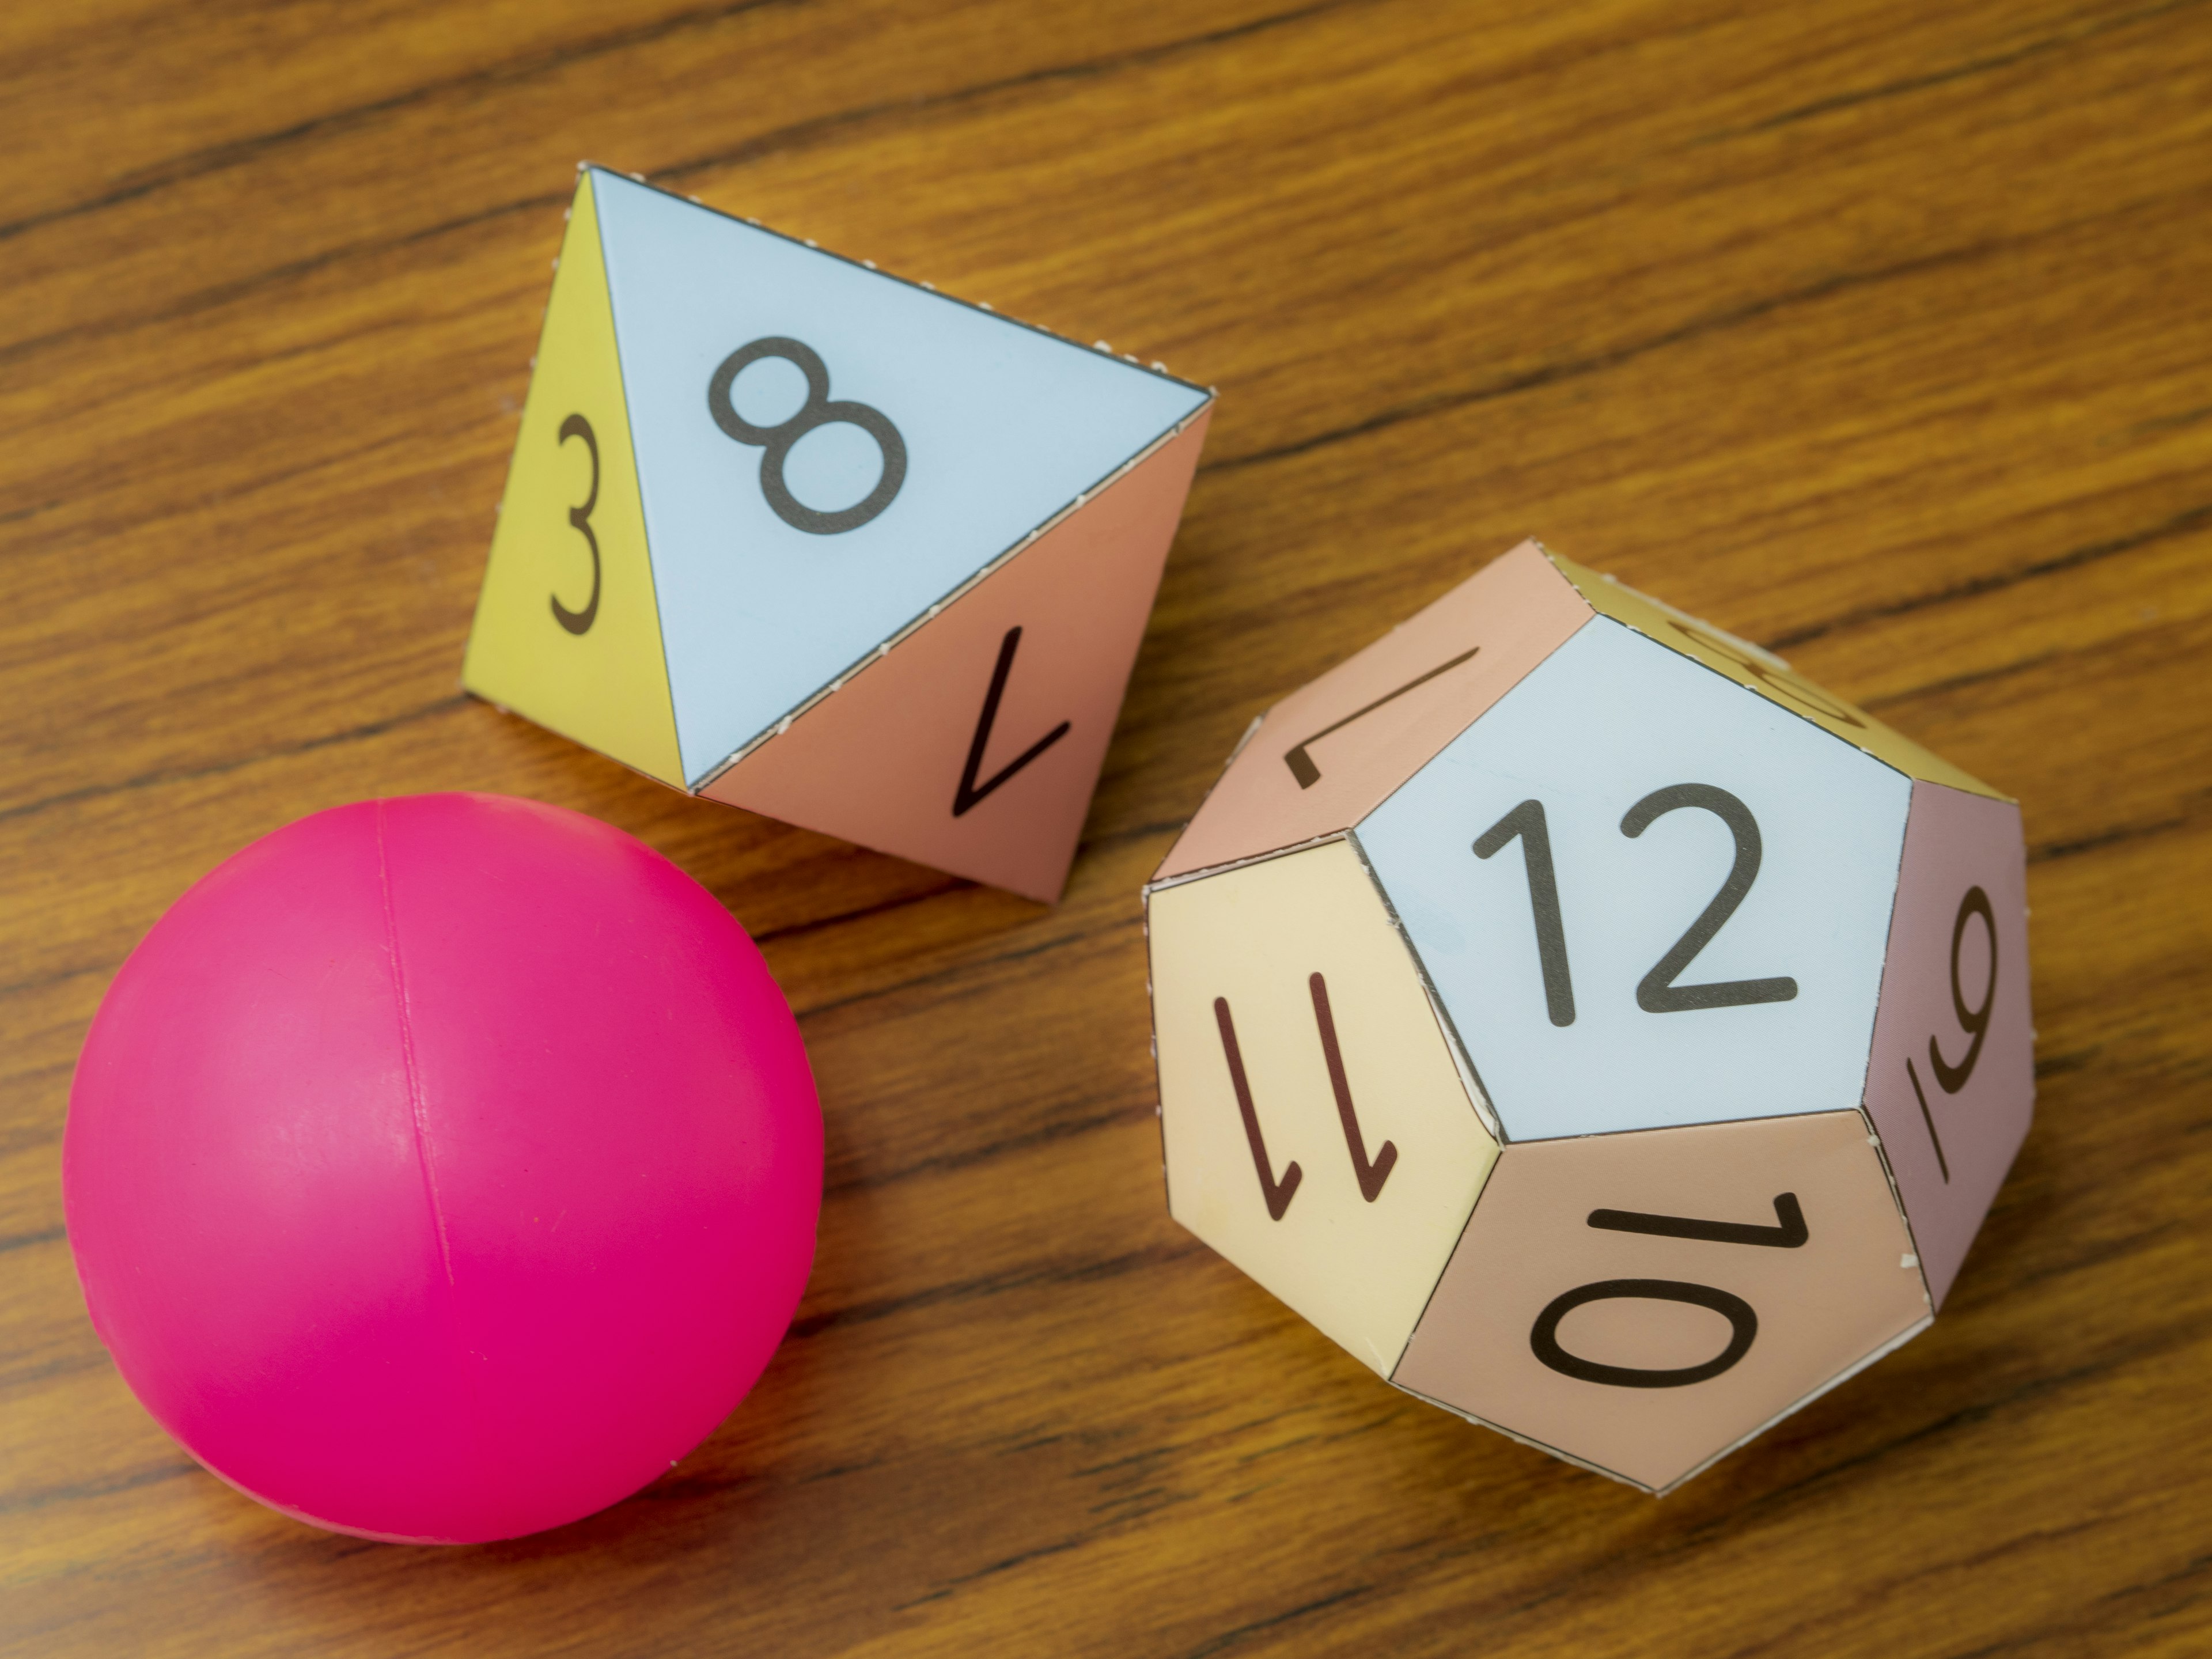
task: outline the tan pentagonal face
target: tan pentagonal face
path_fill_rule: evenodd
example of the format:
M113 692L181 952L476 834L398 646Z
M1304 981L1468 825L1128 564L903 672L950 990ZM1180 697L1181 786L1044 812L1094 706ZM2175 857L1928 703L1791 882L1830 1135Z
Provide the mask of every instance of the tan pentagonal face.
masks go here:
M1364 1363L1388 1376L1451 1253L1498 1152L1472 1103L1404 943L1355 851L1341 841L1152 891L1147 897L1152 986L1170 1211L1184 1225Z
M1930 1315L1905 1228L1862 1115L1844 1112L1512 1145L1507 1147L1391 1380L1417 1393L1654 1490L1663 1489L1917 1329Z

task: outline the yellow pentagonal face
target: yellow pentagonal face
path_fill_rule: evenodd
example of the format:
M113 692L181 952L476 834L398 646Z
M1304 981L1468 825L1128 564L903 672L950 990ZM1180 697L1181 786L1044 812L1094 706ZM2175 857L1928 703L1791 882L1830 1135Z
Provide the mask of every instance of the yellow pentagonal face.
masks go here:
M1153 1003L1170 1210L1176 1218L1372 1369L1390 1374L1458 1239L1498 1150L1478 1115L1407 946L1354 848L1342 840L1150 892L1148 915Z
M575 195L463 671L465 688L660 780L682 787L684 780L592 185L587 174Z
M1859 748L1910 777L1999 799L2003 795L1866 713L1797 674L1782 658L1710 626L1620 583L1553 554L1553 562L1594 608L1743 685Z

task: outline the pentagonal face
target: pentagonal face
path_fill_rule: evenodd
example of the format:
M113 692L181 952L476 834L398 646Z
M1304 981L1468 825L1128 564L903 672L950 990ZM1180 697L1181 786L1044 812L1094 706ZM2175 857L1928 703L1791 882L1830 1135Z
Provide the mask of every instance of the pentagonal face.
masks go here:
M1203 391L602 172L593 174L684 775L693 786L804 701L1188 417L1207 400Z
M1613 580L1552 554L1553 562L1591 605L1659 642L1680 651L1913 777L2001 799L1997 792L1860 709L1797 674L1784 659L1674 609Z
M1163 878L1254 856L1343 830L1361 818L1592 617L1592 609L1532 541L1499 557L1371 645L1278 703L1235 757L1161 866Z
M1508 1146L1392 1380L1411 1390L1655 1490L1664 1488L1913 1331L1929 1314L1907 1234L1862 1115L1850 1112Z
M1601 616L1577 633L1356 830L1511 1141L1854 1108L1859 1104L1910 789L1903 775L1686 658Z
M2011 804L1921 782L1914 787L1865 1097L1900 1192L1935 1303L1940 1306L2029 1126L2034 1091L2027 968L2024 842L2018 808Z
M1478 1120L1405 946L1352 848L1341 841L1152 892L1147 897L1152 993L1170 1210L1177 1219L1364 1363L1388 1376L1459 1236L1498 1149Z

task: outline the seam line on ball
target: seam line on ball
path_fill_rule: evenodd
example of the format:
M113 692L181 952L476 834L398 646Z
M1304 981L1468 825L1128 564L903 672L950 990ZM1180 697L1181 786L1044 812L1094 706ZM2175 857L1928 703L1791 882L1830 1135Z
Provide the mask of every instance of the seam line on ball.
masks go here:
M399 1029L401 1053L418 1164L439 1247L441 1261L450 1293L455 1287L453 1258L437 1184L412 1036L412 1021L392 894L386 831L387 804L380 799L374 804L380 884L392 981Z

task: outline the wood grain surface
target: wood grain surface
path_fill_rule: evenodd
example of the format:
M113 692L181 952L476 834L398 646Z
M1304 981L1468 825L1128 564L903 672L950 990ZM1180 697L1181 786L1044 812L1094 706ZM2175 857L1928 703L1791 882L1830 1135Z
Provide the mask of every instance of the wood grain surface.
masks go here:
M32 1655L1370 1654L2041 1656L2212 1651L2212 1298L2203 1223L2212 1139L2212 8L2200 0L1439 4L1434 0L1101 0L1082 6L799 0L75 2L0 10L0 1649ZM1170 1222L1162 1202L1138 891L1252 715L1528 533L1762 642L2025 803L2042 1092L2036 1127L1935 1329L1663 1502L1641 1497L1396 1395ZM830 1163L817 1267L793 1332L757 1392L698 1452L635 1500L550 1536L439 1552L324 1535L260 1509L197 1469L130 1397L82 1315L63 1225L58 1158L72 1063L123 955L185 887L251 837L345 799L452 787L514 792L597 813L671 854L753 929L803 1018L826 1107ZM458 668L577 159L589 156L1221 388L1218 416L1064 903L1050 910L657 787L458 692Z

